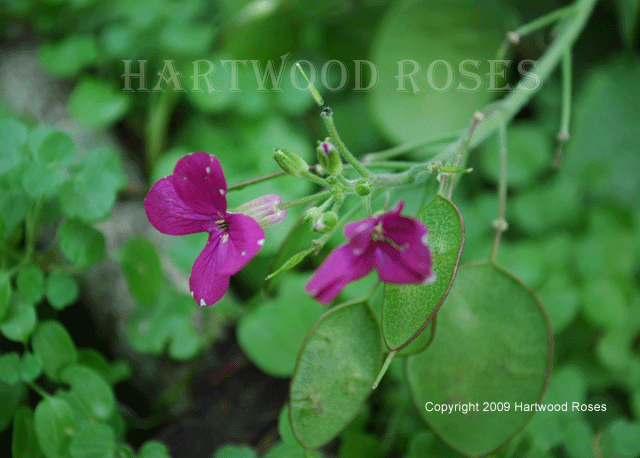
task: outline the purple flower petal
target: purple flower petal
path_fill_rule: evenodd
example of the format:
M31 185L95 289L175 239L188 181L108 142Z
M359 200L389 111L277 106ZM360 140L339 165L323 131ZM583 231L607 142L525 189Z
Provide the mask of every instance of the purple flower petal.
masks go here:
M189 280L189 286L195 301L201 306L214 304L224 295L228 288L230 279L230 275L221 274L219 270L221 261L225 261L219 257L218 247L221 237L221 230L211 234L205 247L194 263Z
M390 244L381 244L375 251L375 263L380 279L386 283L403 284L423 283L431 272L429 268L426 272L420 270L414 269L412 265L405 263L398 249Z
M219 260L219 266L217 271L219 274L232 275L236 273L240 270L255 256L265 243L265 235L264 231L255 220L245 215L239 214L227 214L225 220L229 227L221 236L217 248L217 256Z
M333 251L317 270L305 287L305 291L313 296L316 300L325 305L327 305L336 298L346 285L363 277L370 273L374 266L373 250L366 253L359 253L358 248L350 244L346 244L339 247Z
M146 197L144 203L145 211L149 220L156 229L160 232L171 235L182 235L200 232L210 232L216 227L210 215L204 215L196 212L182 201L178 196L172 182L171 177L166 177L155 183Z
M177 194L181 200L196 212L201 214L219 215L221 219L227 210L226 195L227 190L226 181L219 162L216 157L208 153L199 152L187 155L180 159L176 165L171 178Z
M390 216L386 214L382 221L383 225L383 234L392 241L395 248L400 248L399 253L396 253L396 257L399 257L398 261L404 264L408 269L423 273L427 277L431 271L431 254L427 242L428 230L420 221L400 215Z
M377 218L371 217L364 220L352 222L344 226L344 235L351 240L348 242L364 252L371 242L371 233L377 223Z

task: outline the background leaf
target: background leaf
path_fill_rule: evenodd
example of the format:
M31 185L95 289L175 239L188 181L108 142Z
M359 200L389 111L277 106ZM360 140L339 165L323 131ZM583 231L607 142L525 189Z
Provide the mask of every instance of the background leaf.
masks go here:
M513 437L531 418L532 413L515 409L515 404L530 404L541 401L551 365L551 331L545 314L534 293L501 267L489 262L460 267L453 287L438 315L438 331L433 341L424 353L407 358L407 376L413 399L421 415L434 431L450 446L466 455L476 457L490 453ZM426 410L426 402L437 404L479 404L480 411L464 414L459 411L448 414ZM482 411L483 402L509 402L509 411Z

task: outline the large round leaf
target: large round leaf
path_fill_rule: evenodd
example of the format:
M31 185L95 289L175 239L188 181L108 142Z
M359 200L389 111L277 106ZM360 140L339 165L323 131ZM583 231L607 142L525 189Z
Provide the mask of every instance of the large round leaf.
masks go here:
M524 427L535 411L525 407L541 401L551 367L552 337L549 322L535 294L521 282L504 269L491 262L461 266L447 300L438 313L438 331L433 341L425 352L407 359L407 378L414 401L424 419L439 436L452 447L466 455L474 457L488 454L505 443ZM444 414L433 407L442 403L459 410ZM460 409L471 404L479 410L463 414Z
M435 282L427 285L405 285L389 284L385 285L385 294L382 312L382 326L384 338L389 349L394 350L403 348L419 335L435 315L448 293L453 283L463 247L465 237L464 224L460 212L448 199L438 194L435 199L421 211L418 217L427 227L429 231L428 243L432 257L433 271L436 276Z
M374 315L366 303L356 302L336 307L322 316L311 331L302 347L291 384L290 403L290 418L294 435L303 446L310 449L318 448L333 439L354 418L370 392L381 362L382 350L380 331Z
M422 139L442 132L463 128L468 124L474 111L482 108L495 94L490 85L492 81L496 89L505 85L503 78L486 76L490 71L488 60L493 58L504 36L503 11L495 0L400 0L386 14L372 47L372 60L378 70L378 85L370 92L373 115L382 129L392 140L403 142ZM504 71L506 67L499 67L496 72ZM463 71L474 75L467 77Z

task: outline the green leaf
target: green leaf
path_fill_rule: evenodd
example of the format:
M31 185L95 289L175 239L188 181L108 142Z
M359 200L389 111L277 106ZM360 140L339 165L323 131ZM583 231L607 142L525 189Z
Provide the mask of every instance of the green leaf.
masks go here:
M14 186L10 186L4 185L0 180L0 211L1 219L4 224L4 230L0 231L0 235L5 237L10 236L17 227L24 219L30 206L29 199L25 191Z
M42 458L42 453L39 447L35 433L33 413L28 407L22 407L16 411L13 421L13 428L11 448L12 448L12 458Z
M584 313L589 321L598 326L604 326L610 329L614 329L623 327L628 318L628 303L623 292L618 283L613 282L607 278L603 277L586 283L584 287L582 304Z
M640 132L637 128L637 121L640 117L640 102L635 95L640 91L640 63L637 58L630 55L613 59L602 66L593 68L586 76L580 90L576 96L574 121L570 140L567 144L565 161L562 166L563 174L570 178L590 196L614 197L637 209L639 208L640 182L637 178L640 167L640 157L637 153L637 146L640 142ZM573 207L576 201L572 200Z
M201 350L202 340L193 328L194 315L201 313L190 295L181 294L163 284L158 301L149 307L136 307L132 313L127 324L127 336L133 348L137 351L143 353L159 354L163 352L168 344L170 357L182 360L194 357Z
M115 453L115 437L112 428L107 425L99 423L90 423L85 426L76 433L71 440L69 448L69 455L73 458L113 458Z
M625 419L619 418L609 425L602 434L599 443L603 452L603 456L607 457L626 458L632 458L637 457L640 453L640 423L636 422L629 422Z
M47 397L40 401L37 406L34 413L34 424L36 436L40 447L46 458L66 458L71 438L76 432L76 424L70 407L68 403L60 398L52 397Z
M54 272L49 275L46 280L45 291L45 295L52 307L58 310L61 310L75 302L77 300L79 293L79 287L77 282L73 277Z
M10 425L15 412L22 401L24 390L24 383L19 383L14 385L10 385L0 380L0 432L5 430Z
M135 300L143 304L150 304L157 300L161 284L163 281L163 276L159 257L153 245L146 239L140 237L136 237L128 241L119 248L117 256L120 263L131 294Z
M437 324L437 316L436 314L429 324L429 327L422 332L412 341L408 345L398 352L396 356L411 356L423 352L428 346L432 342L435 335Z
M640 3L636 0L617 0L617 9L619 14L620 30L622 36L628 48L633 48L634 39L636 38L640 27Z
M78 363L93 370L102 376L106 381L112 385L115 385L121 381L126 380L131 374L131 369L127 363L123 361L116 361L111 363L99 352L92 348L83 348L78 350Z
M301 349L291 384L291 393L289 403L292 429L299 442L307 448L313 449L322 446L334 438L354 419L362 405L370 393L381 363L382 346L379 326L368 305L361 302L354 302L335 307L321 317L309 334Z
M112 150L105 148L96 148L84 154L76 168L71 180L65 183L61 189L60 200L62 210L70 217L76 217L86 222L102 219L108 216L115 202L117 193L126 185L126 179L119 158Z
M364 457L371 458L382 458L385 454L380 440L375 436L358 431L357 431L343 437L339 450L338 458Z
M488 61L493 58L506 30L503 22L505 8L500 2L476 0L465 2L452 2L448 0L402 0L394 3L383 18L372 45L372 59L378 69L378 84L369 94L375 120L392 141L403 142L415 141L442 133L467 127L475 110L479 110L494 97L495 92L489 89L490 79L485 75L490 71ZM462 63L469 60L480 61L478 68L469 63L463 68L468 72L476 74L481 80L479 90L473 90L479 83L463 75L459 68ZM496 78L495 87L504 87L504 79ZM415 70L419 71L412 77L402 78Z
M4 272L0 272L0 323L9 309L13 293L11 283L11 276Z
M44 276L41 270L35 265L29 265L22 268L18 273L16 283L18 293L28 302L32 304L36 304L41 300L44 293Z
M438 330L432 343L423 353L407 359L407 378L413 399L422 417L446 443L467 456L474 457L488 454L500 447L522 429L534 413L516 408L516 402L520 405L538 403L542 397L551 365L552 336L550 327L541 305L533 292L504 269L490 262L462 266L447 300L438 313ZM456 406L477 406L479 411L470 411L464 414L460 410L444 414L433 409L434 404ZM484 411L484 402L509 403L509 409L497 410L505 406L496 404L494 410Z
M17 342L26 343L36 324L37 318L34 306L26 301L19 299L14 302L10 311L0 324L0 332L8 339Z
M84 68L90 65L96 61L98 53L94 37L90 35L85 36L77 35L70 35L56 43L46 43L40 46L38 53L39 61L46 71L55 76L60 77L71 77L76 75Z
M282 442L276 442L263 457L265 458L322 458L322 455L315 451L307 451L298 444L293 444Z
M59 381L60 373L64 368L77 362L77 354L76 347L71 337L65 327L57 321L51 320L41 323L37 328L32 339L32 345L34 353L42 361L43 370L47 377L53 381Z
M76 152L74 142L66 133L56 130L43 137L41 132L36 128L31 133L29 139L29 144L32 149L35 148L36 157L41 161L47 164L54 165L67 165L71 163L75 156ZM35 134L38 138L33 138Z
M20 368L20 376L23 381L28 382L32 382L40 376L42 372L42 363L38 357L31 353L24 353L21 361Z
M580 308L580 295L578 289L574 286L565 272L561 272L549 277L538 292L540 300L544 304L549 317L550 322L556 335L566 329L569 325L576 317Z
M88 368L78 364L66 366L60 374L60 380L71 385L71 394L76 396L89 414L95 420L107 420L113 414L115 406L115 400L113 391L107 382L96 372Z
M17 352L5 353L7 354L0 355L0 381L10 385L16 385L20 380L20 357Z
M103 129L110 126L122 118L128 110L131 104L131 100L128 93L123 92L110 82L96 79L92 77L85 77L77 85L70 96L67 108L70 115L80 122L94 129Z
M106 256L105 245L105 240L103 234L89 225L77 219L70 219L63 222L60 226L57 233L60 243L60 248L63 253L76 267L83 268L87 268L100 262Z
M280 267L275 271L268 275L265 280L269 280L279 274L283 272L291 269L298 265L302 260L314 250L310 248L311 249L304 250L295 254L290 258Z
M168 452L167 448L163 443L156 441L151 440L144 443L140 449L139 453L137 458L171 458Z
M289 420L289 410L288 405L289 404L285 403L279 415L278 420L278 432L282 441L291 444L299 445L291 428L291 424Z
M255 300L261 302L248 313L242 316L238 325L237 334L238 341L242 349L259 368L271 375L279 377L289 377L293 372L299 350L307 334L313 325L326 309L304 293L304 285L307 279L306 275L291 275L283 285L276 298L267 298L260 295Z
M212 458L257 458L257 455L251 447L244 445L225 444L218 448Z
M13 169L21 162L24 156L23 149L26 143L28 134L27 127L21 122L15 119L9 118L0 119L0 175L5 173Z
M465 236L464 223L457 207L442 195L437 195L435 199L420 212L417 218L426 225L429 231L428 242L432 258L433 271L436 276L434 283L427 285L405 285L385 284L385 294L382 312L382 328L385 342L390 350L402 349L420 334L435 315L446 297L453 283L464 244Z

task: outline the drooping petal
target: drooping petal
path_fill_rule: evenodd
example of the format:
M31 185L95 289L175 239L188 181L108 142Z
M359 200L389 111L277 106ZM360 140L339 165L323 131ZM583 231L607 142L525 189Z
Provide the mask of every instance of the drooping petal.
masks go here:
M313 296L316 300L325 305L327 305L336 298L345 286L349 283L357 280L367 275L373 269L374 265L373 251L369 251L364 253L358 253L358 248L349 243L336 248L320 266L305 287L305 291Z
M230 279L230 275L220 274L220 262L218 246L221 240L221 231L211 234L205 247L194 263L189 280L189 286L195 301L201 306L214 304L224 295L228 288Z
M195 211L201 214L219 215L223 216L227 209L226 197L227 187L225 178L220 164L217 158L209 153L197 152L185 156L179 160L175 167L174 172L171 176L173 184L180 199Z
M408 284L423 283L431 274L431 265L430 258L420 265L424 269L417 269L413 262L413 258L409 258L411 262L407 262L398 248L388 243L380 243L375 250L375 265L381 280L387 283L402 284Z
M255 256L265 243L265 235L264 231L255 220L245 215L228 213L225 218L228 228L220 238L217 255L219 260L218 271L221 274L232 275L236 273L240 270Z
M431 268L431 254L427 242L428 230L421 222L415 219L399 215L390 216L386 216L382 221L383 227L383 235L391 240L394 246L399 249L396 255L401 259L397 261L402 263L410 269L420 272L430 272Z
M149 220L156 229L164 234L175 235L182 235L200 232L209 232L214 229L215 224L210 215L204 215L197 212L187 205L179 198L173 185L171 177L166 177L155 183L147 195L144 201L145 211Z

